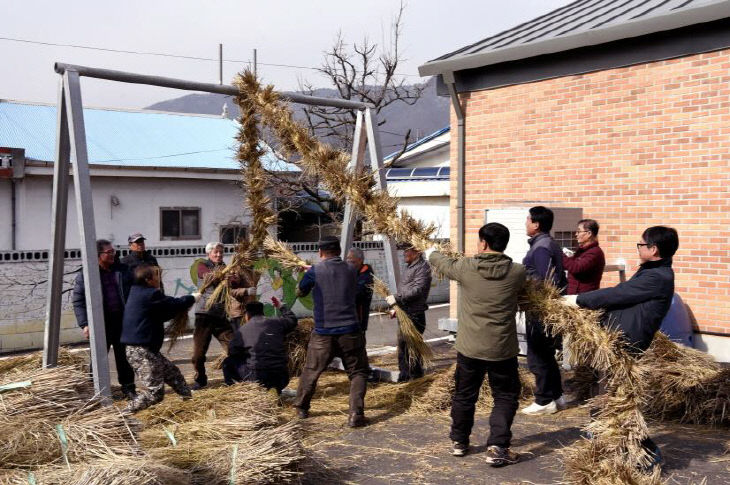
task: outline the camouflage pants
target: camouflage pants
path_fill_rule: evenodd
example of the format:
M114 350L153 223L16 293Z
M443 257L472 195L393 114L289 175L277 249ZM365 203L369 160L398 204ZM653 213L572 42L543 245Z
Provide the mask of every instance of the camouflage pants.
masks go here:
M164 356L159 352L153 352L145 347L127 345L126 350L127 359L138 379L147 389L138 393L136 398L129 404L128 409L136 412L162 400L164 396L164 384L168 384L174 391L184 397L191 397L191 392L180 370Z

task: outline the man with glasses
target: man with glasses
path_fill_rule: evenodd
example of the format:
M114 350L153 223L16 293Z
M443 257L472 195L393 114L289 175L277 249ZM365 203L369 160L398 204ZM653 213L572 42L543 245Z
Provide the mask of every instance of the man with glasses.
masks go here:
M601 289L577 295L569 295L563 298L567 305L603 310L602 325L619 330L622 334L627 350L638 358L650 345L664 318L669 310L674 293L674 273L672 267L672 258L679 246L677 230L662 226L653 226L645 230L637 246L638 256L641 262L640 268L631 279L614 287ZM641 442L652 462L652 466L660 464L662 460L660 450L649 437Z
M103 309L107 348L113 347L119 383L126 398L132 400L135 396L134 372L129 364L126 357L125 347L120 341L125 304L131 287L131 275L127 266L115 261L116 251L109 240L99 239L97 243L98 260L102 293ZM79 271L76 277L72 295L72 302L77 322L82 331L85 338L89 338L88 318L86 306L85 291L85 284L82 271Z

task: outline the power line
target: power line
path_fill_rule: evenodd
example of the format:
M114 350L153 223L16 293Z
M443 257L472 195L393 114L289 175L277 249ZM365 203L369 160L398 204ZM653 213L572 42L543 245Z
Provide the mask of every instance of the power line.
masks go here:
M138 51L108 48L88 46L76 44L68 44L48 42L6 37L0 37L0 40L22 43L58 47L65 47L106 52L153 56L174 58L190 60L216 62L220 62L220 59L216 58L193 56L147 51ZM258 65L273 67L299 69L318 71L322 69L315 67L286 64L257 62ZM251 60L223 59L223 62L251 64ZM416 77L421 78L421 76L413 74L403 74L397 73L396 75L404 77Z
M125 161L134 161L149 160L163 158L168 158L180 156L197 154L217 152L225 151L229 151L234 150L231 148L226 148L222 149L216 149L187 152L171 154L136 158L109 159L107 160L92 160L91 163L105 163Z

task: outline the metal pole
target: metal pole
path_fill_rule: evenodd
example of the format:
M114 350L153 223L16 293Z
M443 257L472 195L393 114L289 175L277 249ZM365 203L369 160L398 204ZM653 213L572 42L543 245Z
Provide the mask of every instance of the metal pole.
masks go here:
M349 166L350 170L357 171L363 167L367 136L364 128L362 111L358 111L356 115L356 122L352 150L352 157ZM348 250L352 246L356 219L352 203L348 200L346 204L343 218L341 236L341 247L343 251L343 256L346 256Z
M103 314L101 284L99 271L92 197L80 86L79 73L68 69L64 74L64 86L66 99L71 150L71 159L74 171L75 193L78 221L81 238L81 247L86 305L90 335L91 358L95 391L105 397L111 397L107 347Z
M373 171L377 189L387 191L387 184L385 174L382 163L380 143L375 116L372 110L366 109L364 114L368 144L368 149L371 165ZM400 280L400 267L398 262L396 241L391 237L385 237L383 240L384 253L388 270L388 286L393 294L397 293Z
M68 198L68 187L70 152L64 84L64 79L60 78L58 93L56 154L54 169L53 194L51 213L51 247L49 253L49 267L46 317L44 335L43 367L52 367L57 365L61 319L64 261Z
M253 51L253 73L257 78L257 49L254 48Z
M80 76L137 84L142 84L194 91L199 91L237 96L240 91L234 86L195 82L165 77L147 75L61 63L55 63L54 68L58 74L63 74L67 70L73 70ZM298 93L281 92L279 94L282 99L299 104L334 107L346 109L363 109L374 106L368 103L339 99L334 99L302 95Z
M223 86L223 44L219 42L219 84Z

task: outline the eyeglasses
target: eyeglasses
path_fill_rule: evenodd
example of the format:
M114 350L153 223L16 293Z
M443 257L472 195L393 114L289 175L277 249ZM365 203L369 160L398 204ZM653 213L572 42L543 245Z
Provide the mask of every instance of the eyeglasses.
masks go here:
M637 243L636 245L638 250L643 246L649 247L650 246L654 246L648 243Z
M577 234L585 233L589 233L592 231L584 230L578 230L574 232Z

